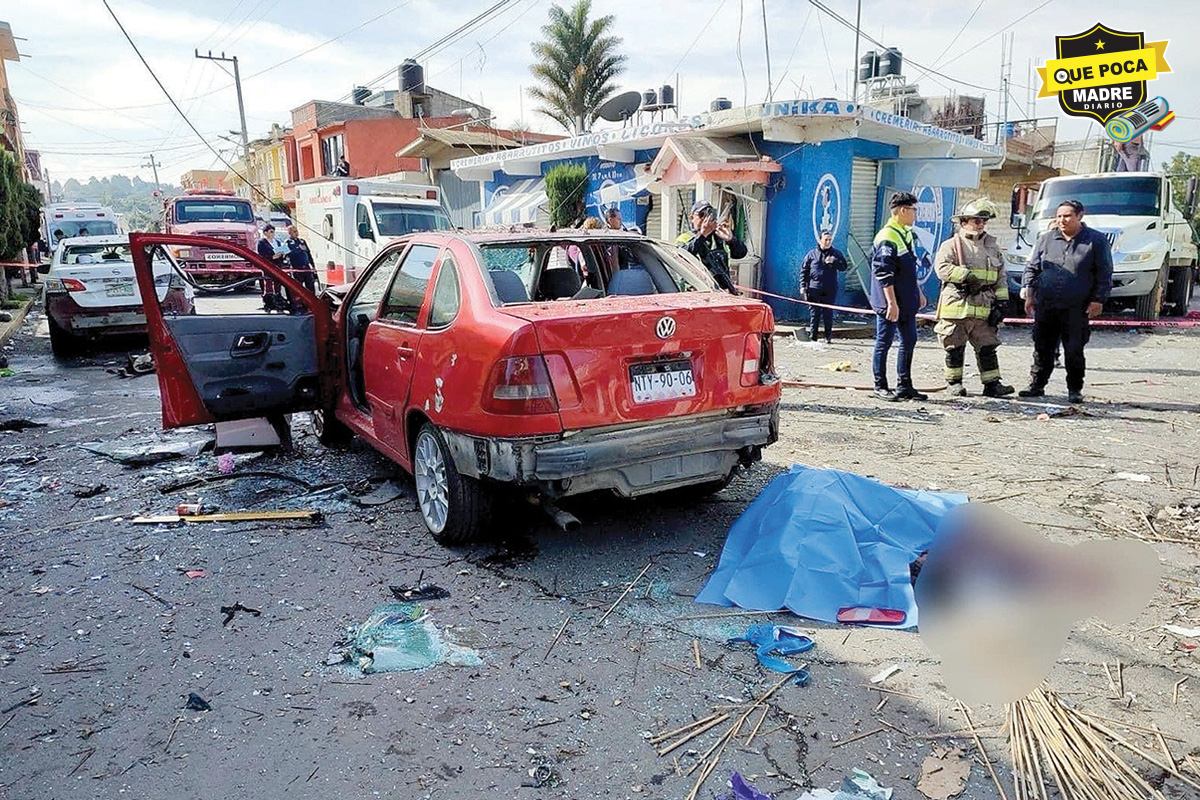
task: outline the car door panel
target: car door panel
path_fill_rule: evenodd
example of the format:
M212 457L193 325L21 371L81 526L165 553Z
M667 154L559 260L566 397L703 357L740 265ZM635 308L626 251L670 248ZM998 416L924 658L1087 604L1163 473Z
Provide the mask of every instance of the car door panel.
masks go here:
M166 316L158 302L145 302L147 329L162 397L163 425L168 428L330 407L338 391L337 370L325 369L334 330L329 308L285 271L239 245L211 238L179 235L135 233L130 236L137 282L143 297L156 297L149 253L156 246L202 247L232 253L260 269L268 279L284 286L305 312L294 314L229 314Z
M188 366L189 374L203 403L216 417L229 418L308 409L319 396L320 366L315 347L315 324L311 315L263 315L238 317L210 316L185 316L166 319L166 325Z

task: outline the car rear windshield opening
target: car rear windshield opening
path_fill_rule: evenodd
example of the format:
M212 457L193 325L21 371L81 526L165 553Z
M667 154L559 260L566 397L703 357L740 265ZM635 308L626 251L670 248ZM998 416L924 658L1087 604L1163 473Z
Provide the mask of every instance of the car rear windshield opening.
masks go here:
M589 300L611 297L716 290L712 279L700 263L681 251L656 242L625 239L608 241L544 240L479 245L484 264L500 304L551 301L564 299Z

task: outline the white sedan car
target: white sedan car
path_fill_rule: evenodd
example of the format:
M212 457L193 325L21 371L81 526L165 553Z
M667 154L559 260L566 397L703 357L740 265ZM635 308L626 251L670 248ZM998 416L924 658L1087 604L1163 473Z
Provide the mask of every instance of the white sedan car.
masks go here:
M41 268L45 275L45 307L53 353L63 359L77 354L85 344L104 336L145 333L146 319L138 286L134 274L128 235L107 235L64 238L56 249L50 264ZM165 251L160 251L154 260L156 291L161 307L170 314L195 314L194 291L177 272Z

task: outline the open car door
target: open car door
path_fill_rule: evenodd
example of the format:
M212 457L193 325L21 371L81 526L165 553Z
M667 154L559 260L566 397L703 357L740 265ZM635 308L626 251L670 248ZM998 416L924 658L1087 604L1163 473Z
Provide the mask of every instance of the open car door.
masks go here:
M331 406L337 382L330 367L332 313L322 301L292 278L284 268L268 263L255 253L233 243L207 237L141 233L129 235L137 280L143 298L157 298L151 257L159 246L173 252L183 247L204 246L207 257L226 253L229 260L248 261L264 272L264 277L281 285L292 302L290 312L269 313L262 308L260 294L197 294L195 315L165 314L157 301L144 303L149 339L159 381L164 428L268 416Z

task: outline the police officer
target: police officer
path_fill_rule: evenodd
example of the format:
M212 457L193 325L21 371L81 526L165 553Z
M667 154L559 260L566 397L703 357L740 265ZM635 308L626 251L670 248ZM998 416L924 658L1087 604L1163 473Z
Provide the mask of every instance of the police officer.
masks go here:
M984 230L988 221L996 216L996 205L986 198L970 202L955 218L960 230L941 245L936 254L934 269L943 286L938 301L935 331L945 352L945 375L950 396L967 396L962 383L966 344L974 348L985 397L1002 397L1013 393L1014 388L1001 382L997 349L1000 343L997 330L1003 315L1001 309L1008 299L1007 281L1003 269L1003 256L996 239Z
M800 282L800 290L801 298L812 303L832 304L836 298L838 286L838 273L846 271L848 263L843 253L832 246L832 230L825 229L820 232L817 246L806 255L801 267ZM831 343L833 309L810 305L811 324L810 341L817 341L818 325L823 320L825 331L825 343Z
M692 205L690 218L691 230L680 234L676 240L676 244L696 256L708 269L721 288L734 294L739 294L729 273L729 260L744 258L748 252L747 247L734 235L727 219L718 223L716 209L707 201L699 200Z
M1034 320L1032 335L1035 349L1029 386L1018 393L1022 397L1041 397L1054 368L1057 348L1061 342L1065 366L1069 403L1082 403L1085 366L1084 348L1090 336L1089 321L1100 314L1111 290L1113 265L1110 246L1106 237L1083 223L1084 205L1076 200L1068 200L1057 206L1055 218L1056 227L1040 235L1023 273L1022 288L1026 311Z
M294 225L290 225L287 229L288 234L287 247L287 261L292 275L311 292L316 292L316 276L315 265L311 251L306 241L299 236L298 228Z
M927 400L927 395L916 391L912 384L911 367L917 337L916 314L924 304L917 280L917 260L915 252L915 234L912 228L916 218L917 198L910 192L898 192L890 201L891 217L875 236L871 264L871 303L876 315L876 337L873 360L874 394L884 400ZM895 392L888 387L887 360L891 344L898 333L900 340L897 362L898 383Z

